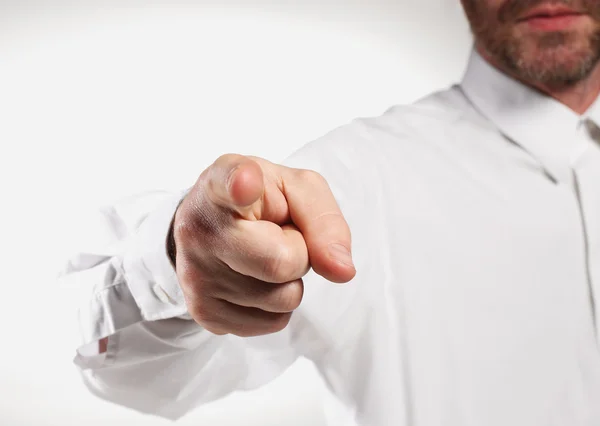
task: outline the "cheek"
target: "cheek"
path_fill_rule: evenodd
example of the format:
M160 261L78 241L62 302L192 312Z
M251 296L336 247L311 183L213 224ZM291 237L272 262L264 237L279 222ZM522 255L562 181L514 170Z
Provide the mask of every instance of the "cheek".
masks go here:
M501 9L510 0L484 0L480 2L486 5L488 10L493 10L497 11Z
M489 17L495 20L499 20L503 10L507 7L509 2L513 2L516 0L486 0L478 1L480 0L475 0L475 3L480 11L485 14Z

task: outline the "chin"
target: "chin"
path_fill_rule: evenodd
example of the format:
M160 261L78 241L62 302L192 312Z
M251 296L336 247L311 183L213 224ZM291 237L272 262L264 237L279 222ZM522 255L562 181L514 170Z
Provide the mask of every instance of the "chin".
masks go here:
M590 41L591 37L577 37L573 34L549 34L542 37L534 36L521 38L515 43L515 47L509 55L514 69L523 77L529 80L534 80L543 84L573 84L583 79L589 75L598 59L599 51Z

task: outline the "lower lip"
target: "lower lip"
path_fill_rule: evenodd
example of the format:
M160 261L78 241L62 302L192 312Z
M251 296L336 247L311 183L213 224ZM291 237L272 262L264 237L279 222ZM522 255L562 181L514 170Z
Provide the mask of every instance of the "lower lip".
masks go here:
M578 23L583 17L583 15L577 15L573 14L571 15L564 15L549 17L535 17L527 19L523 22L527 24L531 29L546 31L557 31L569 29Z

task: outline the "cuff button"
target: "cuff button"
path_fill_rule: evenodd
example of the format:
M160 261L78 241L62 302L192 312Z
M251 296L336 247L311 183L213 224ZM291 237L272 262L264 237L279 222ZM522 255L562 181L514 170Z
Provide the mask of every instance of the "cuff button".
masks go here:
M158 283L153 286L153 290L158 299L162 302L166 304L173 304L174 302L171 298L166 292Z

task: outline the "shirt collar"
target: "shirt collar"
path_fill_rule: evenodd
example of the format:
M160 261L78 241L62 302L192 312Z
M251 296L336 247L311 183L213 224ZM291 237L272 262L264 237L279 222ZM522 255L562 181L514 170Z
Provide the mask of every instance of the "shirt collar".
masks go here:
M589 118L600 125L600 104L598 100L582 117L558 101L506 75L488 63L477 51L473 49L461 86L466 96L479 112L493 123L504 135L527 151L540 162L546 173L557 182L569 182L572 176L571 165L577 152L581 151L584 140L576 135L584 119Z
M596 100L588 109L582 116L582 119L588 119L593 122L596 127L596 128L600 128L600 97L596 99Z

